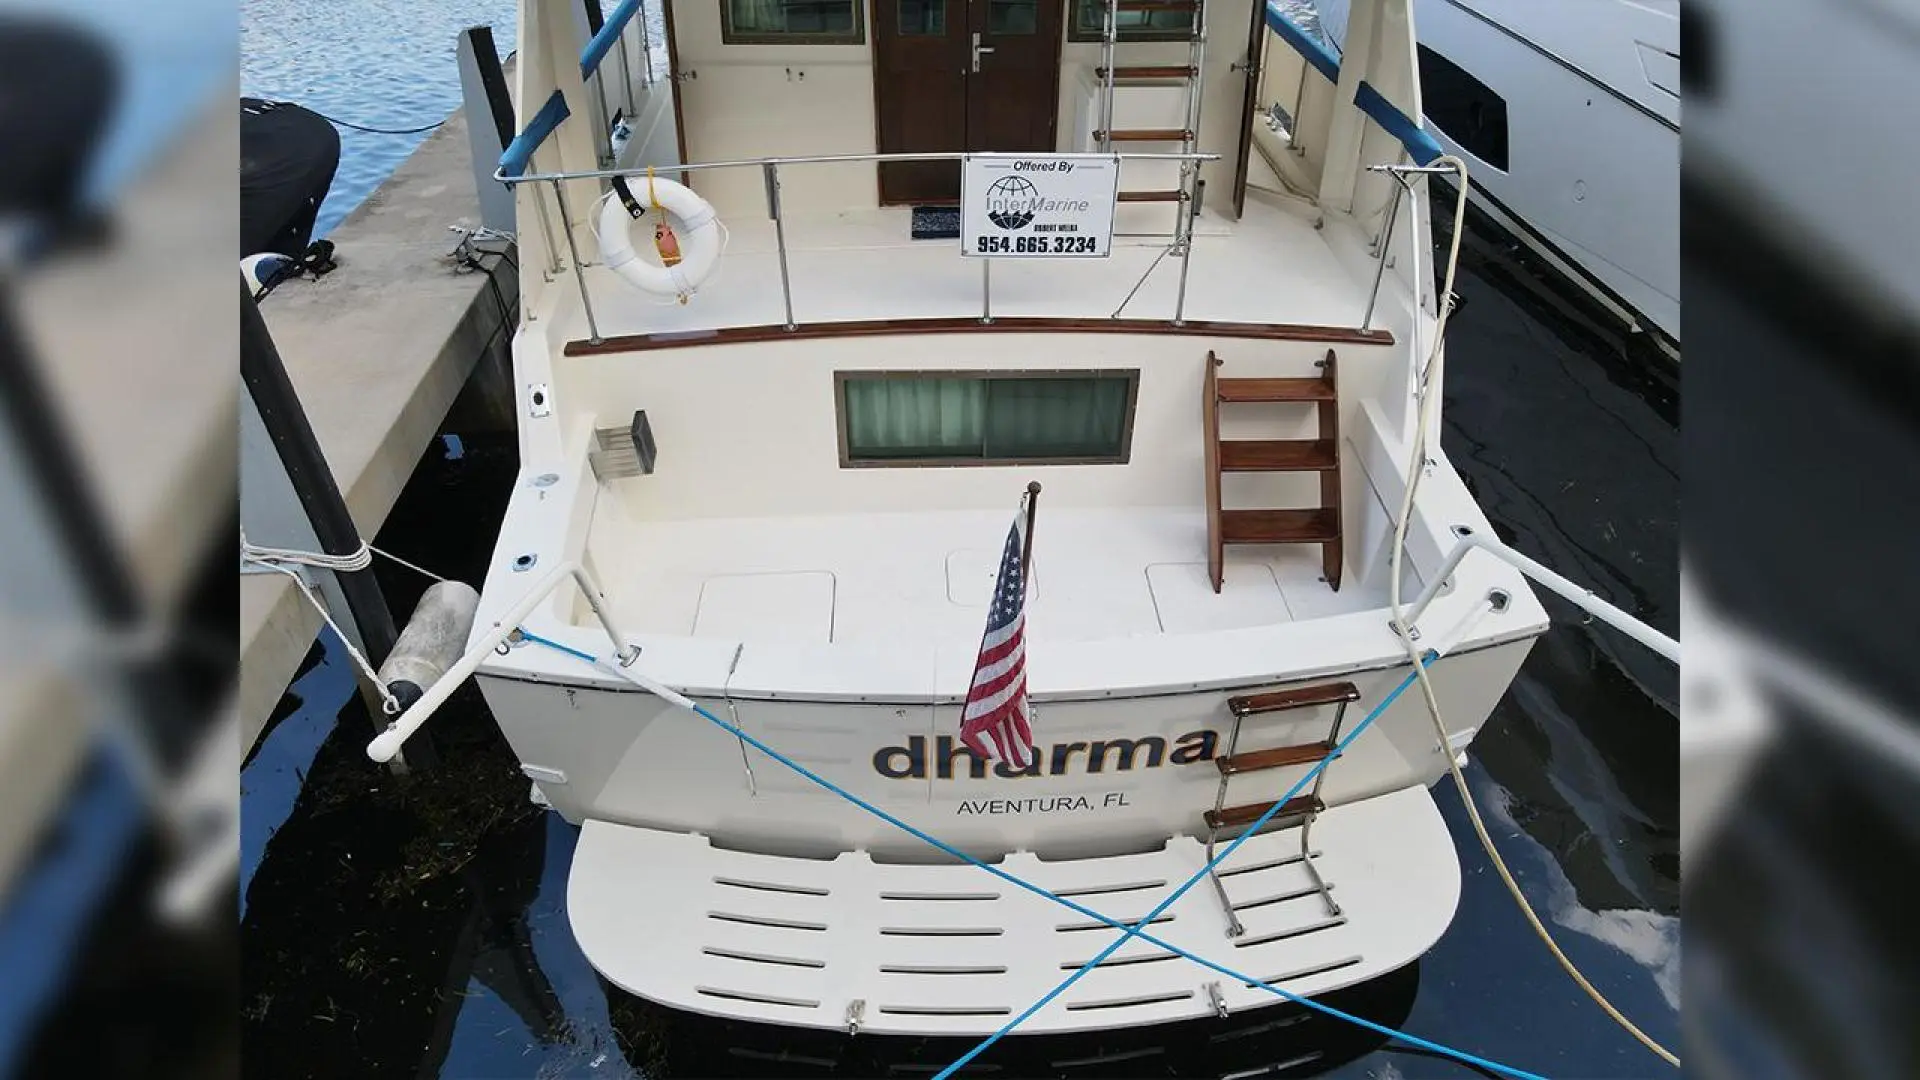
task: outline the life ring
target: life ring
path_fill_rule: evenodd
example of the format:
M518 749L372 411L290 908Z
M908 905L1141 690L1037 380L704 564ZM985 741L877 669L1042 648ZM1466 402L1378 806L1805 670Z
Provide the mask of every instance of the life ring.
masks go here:
M670 215L682 258L672 265L661 265L637 256L629 230L633 219L620 199L608 198L600 209L597 233L605 265L638 289L654 295L686 301L712 273L721 250L721 230L715 211L701 196L677 182L648 177L649 196L656 214Z

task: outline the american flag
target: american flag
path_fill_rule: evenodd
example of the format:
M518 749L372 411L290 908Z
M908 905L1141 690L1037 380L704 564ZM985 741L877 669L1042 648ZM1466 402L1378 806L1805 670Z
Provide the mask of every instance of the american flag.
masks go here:
M1025 629L1026 569L1022 562L1027 523L1024 502L1007 536L971 685L961 721L961 740L970 750L990 760L1006 762L1016 769L1027 768L1035 748L1030 724L1025 665Z

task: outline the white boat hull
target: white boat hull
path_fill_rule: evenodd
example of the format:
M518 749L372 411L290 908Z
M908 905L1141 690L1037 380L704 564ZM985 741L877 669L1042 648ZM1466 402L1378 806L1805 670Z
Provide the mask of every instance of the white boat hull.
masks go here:
M981 1036L997 1028L1113 940L1101 923L942 854L708 721L637 691L483 677L489 704L546 802L583 827L568 886L569 920L590 963L617 987L669 1007L735 1019L845 1030L852 1010L864 1032ZM705 706L835 785L1009 873L1119 920L1135 921L1206 864L1204 811L1214 807L1231 723L1224 701L1234 690L1038 704L1039 775L1001 776L952 744L958 706L707 699ZM1326 772L1323 812L1311 824L1313 860L1339 909L1332 911L1303 866L1298 825L1257 835L1232 856L1223 881L1246 935L1227 938L1228 916L1208 881L1189 889L1150 930L1174 945L1304 996L1365 982L1418 959L1449 925L1461 887L1452 842L1427 790L1483 723L1531 646L1532 637L1446 655L1430 669L1451 731L1439 742L1417 691L1397 696ZM1065 1032L1174 1021L1216 1014L1212 982L1229 1011L1278 1003L1282 997L1132 942L1022 1027L1029 1032ZM1326 738L1334 706L1245 720L1238 750ZM1310 790L1301 765L1235 776L1223 804L1244 806ZM1406 666L1304 678L1292 684L1351 680L1362 693L1343 718L1348 733L1406 678Z

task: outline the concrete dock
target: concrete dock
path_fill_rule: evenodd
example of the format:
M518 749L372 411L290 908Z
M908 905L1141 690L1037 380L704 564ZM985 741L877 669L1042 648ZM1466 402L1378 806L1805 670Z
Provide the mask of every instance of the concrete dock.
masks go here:
M462 270L447 258L459 239L449 226L478 227L480 214L464 113L456 113L327 238L336 244L337 269L320 279L283 283L261 305L263 316L362 538L372 541L464 387L480 373L474 396L483 401L510 400L508 348L518 302L517 279L505 259L485 257L490 272ZM315 637L322 620L284 574L248 573L240 577L240 709L243 743L251 748Z

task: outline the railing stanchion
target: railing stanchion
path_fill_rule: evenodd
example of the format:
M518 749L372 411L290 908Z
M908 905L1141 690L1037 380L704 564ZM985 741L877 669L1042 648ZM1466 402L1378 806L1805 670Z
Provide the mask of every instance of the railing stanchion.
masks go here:
M637 126L638 121L635 115L637 108L634 95L632 74L629 57L629 48L624 27L617 44L626 109L625 115L630 127Z
M596 320L585 279L571 216L567 208L564 191L559 180L553 180L552 185L555 198L559 206L564 231L572 262L573 270L589 329L589 338L592 343L597 344L603 340L598 330Z
M1392 232L1396 222L1397 210L1405 186L1396 173L1393 178L1395 182L1393 197L1390 201L1378 244L1378 261L1367 306L1363 317L1361 331L1371 330L1371 319L1376 307L1391 246Z
M610 141L611 125L607 112L604 88L604 75L597 67L587 79L584 86L588 97L588 118L594 129L593 146L596 160L602 168L612 168L615 164Z
M1303 127L1304 94L1309 64L1302 57L1300 76L1296 90L1295 103L1292 115L1292 129L1289 133L1290 140L1289 147L1296 155L1305 157L1306 149L1299 137Z
M763 163L764 176L769 212L776 229L776 242L783 298L786 330L793 331L797 329L792 300L787 248L784 233L783 208L781 196L781 183L776 162L770 160Z
M545 246L547 259L547 272L549 276L557 274L560 268L559 255L550 219L540 186L536 185L532 187L532 198L537 210L537 215Z
M1180 256L1180 271L1176 296L1176 306L1172 321L1175 326L1184 325L1184 304L1188 280L1193 233L1193 210L1195 191L1199 169L1197 163L1182 163L1182 178L1181 182L1182 198L1176 225L1178 232L1176 239Z
M991 311L991 278L990 271L992 259L984 256L981 260L982 268L982 312L980 320L981 324L989 324L993 321Z

